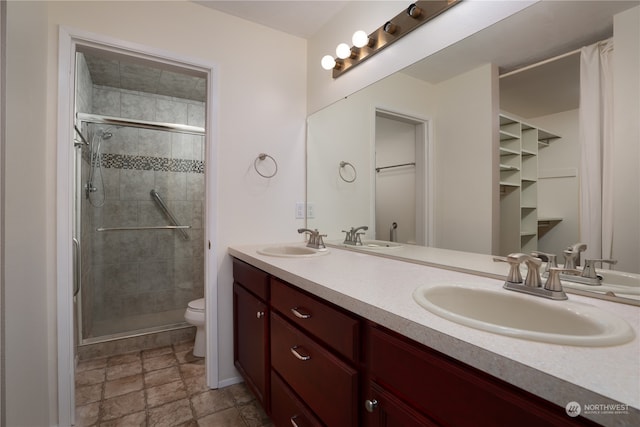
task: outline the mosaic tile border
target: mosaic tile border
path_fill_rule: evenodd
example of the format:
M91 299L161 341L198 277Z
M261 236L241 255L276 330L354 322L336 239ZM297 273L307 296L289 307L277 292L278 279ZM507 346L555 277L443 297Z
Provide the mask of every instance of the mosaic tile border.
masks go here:
M110 153L103 153L102 156L101 166L105 168L109 168L135 170L147 170L171 172L179 172L204 174L205 170L204 165L204 161L198 160L178 159L162 157L114 154ZM88 162L88 154L86 159Z

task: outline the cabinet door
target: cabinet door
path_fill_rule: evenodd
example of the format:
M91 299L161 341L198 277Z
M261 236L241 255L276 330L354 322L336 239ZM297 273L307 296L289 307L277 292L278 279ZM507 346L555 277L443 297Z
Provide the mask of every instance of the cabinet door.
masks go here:
M268 344L269 318L267 305L238 284L234 282L234 364L244 377L247 384L268 412L269 405L267 391L268 390L269 358Z
M363 418L365 422L365 427L439 427L434 422L410 407L392 394L372 381L364 395L365 400L363 404L365 409Z

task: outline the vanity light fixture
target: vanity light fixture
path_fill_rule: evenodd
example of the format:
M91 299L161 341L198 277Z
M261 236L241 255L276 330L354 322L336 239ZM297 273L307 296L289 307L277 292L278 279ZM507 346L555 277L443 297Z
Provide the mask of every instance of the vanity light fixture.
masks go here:
M326 70L332 70L332 77L336 78L418 27L463 0L422 0L411 4L404 10L369 35L360 30L355 32L352 39L353 44L351 48L345 43L341 43L336 50L337 60L328 54L322 58L321 65Z
M354 33L352 37L352 42L355 48L361 48L365 46L372 47L375 42L375 40L369 37L366 32L362 30L359 30Z
M341 43L337 46L336 51L336 56L341 59L345 59L350 57L351 55L351 50L349 46L345 43Z

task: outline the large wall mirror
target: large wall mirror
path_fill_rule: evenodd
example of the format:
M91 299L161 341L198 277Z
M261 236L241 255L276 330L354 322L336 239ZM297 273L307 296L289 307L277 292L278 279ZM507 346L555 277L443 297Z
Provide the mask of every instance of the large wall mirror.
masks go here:
M514 221L533 230L532 239L522 239L518 230L515 247L524 251L535 250L557 254L560 262L563 249L581 239L579 228L579 163L578 124L580 93L580 48L613 38L615 16L640 5L637 1L544 1L535 4L496 24L313 114L308 119L307 160L307 202L313 206L307 225L328 235L327 241L340 241L351 227L367 226L363 239L388 241L487 254L504 254L512 251L505 227L511 220L505 199L510 190L503 185L505 160L500 155L501 126L514 122L524 130L534 126L539 137L535 144L534 182L532 196L522 187ZM626 271L639 272L637 262L633 265L621 263ZM519 158L521 179L525 181L525 160Z

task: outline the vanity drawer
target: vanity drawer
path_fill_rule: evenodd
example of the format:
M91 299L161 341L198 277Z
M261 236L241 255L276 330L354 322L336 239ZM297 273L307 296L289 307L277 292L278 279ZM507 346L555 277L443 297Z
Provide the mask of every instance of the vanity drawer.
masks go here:
M271 304L274 309L278 310L281 314L299 327L334 349L340 354L353 361L358 360L358 345L360 334L360 324L358 320L331 306L286 284L278 279L271 277Z
M268 300L268 291L269 277L267 273L261 270L235 258L233 258L233 274L234 282L238 283L263 300Z
M305 405L294 394L276 372L272 371L271 377L272 391L272 396L271 419L275 426L290 426L295 425L299 427L322 427L322 424Z
M453 360L442 354L390 332L374 327L368 327L366 331L367 342L365 356L372 380L389 390L412 407L427 415L438 424L446 426L469 427L491 427L500 425L526 427L553 426L589 426L597 425L582 417L572 418L566 415L565 409L478 370Z
M358 378L357 371L349 366L277 314L271 313L271 366L327 426L357 426L357 406Z

